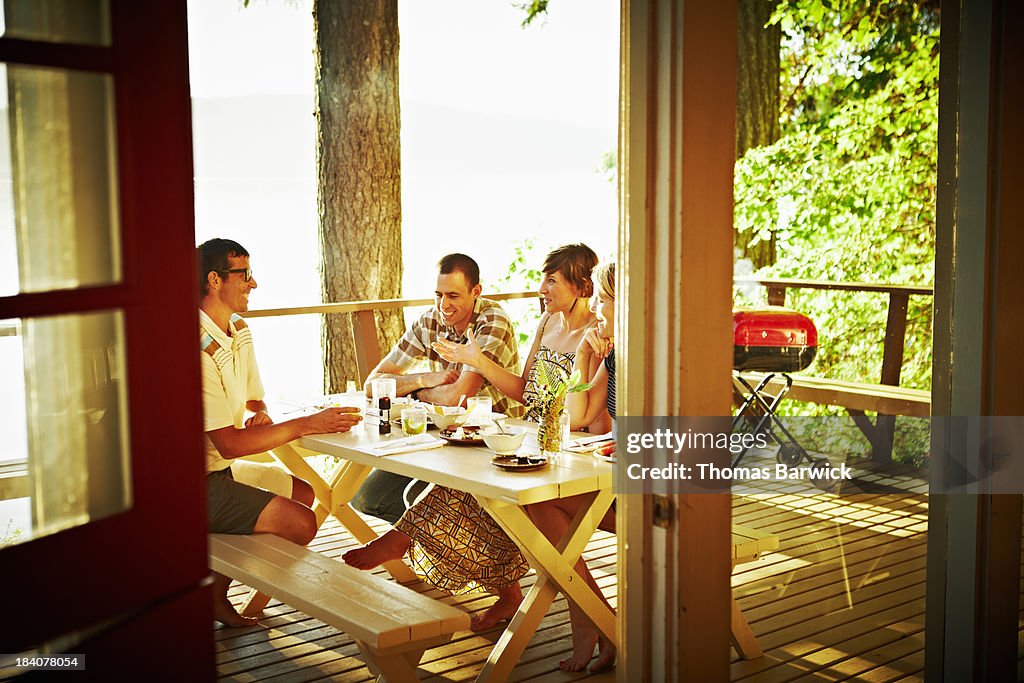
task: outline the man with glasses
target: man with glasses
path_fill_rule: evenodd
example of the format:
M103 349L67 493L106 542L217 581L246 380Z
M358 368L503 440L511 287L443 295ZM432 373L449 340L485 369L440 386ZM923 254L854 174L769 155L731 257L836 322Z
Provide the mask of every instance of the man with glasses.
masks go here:
M330 408L314 414L275 424L267 414L263 388L253 349L251 332L239 313L247 311L250 292L258 286L250 267L248 252L235 241L214 238L197 247L200 298L199 325L202 373L209 532L238 534L271 533L303 546L313 539L318 526L311 508L315 497L310 485L274 465L243 461L241 457L265 452L307 434L347 431L361 419L355 408ZM247 626L258 620L238 614L226 596L230 578L213 572L214 617L228 626Z
M458 343L465 343L467 330L471 329L485 355L501 366L516 374L520 373L516 336L510 319L497 302L480 297L482 290L477 262L467 255L455 253L443 257L439 262L435 293L435 306L427 310L416 320L390 352L370 373L366 382L367 394L374 379L386 377L395 378L398 396L412 395L420 400L439 405L453 406L464 396L486 395L491 397L494 410L515 417L522 415L522 406L499 392L473 367L445 361L432 347L433 342L441 338ZM412 479L374 469L354 498L351 505L358 511L395 523L406 509L406 490ZM427 368L417 372L417 366L426 364Z

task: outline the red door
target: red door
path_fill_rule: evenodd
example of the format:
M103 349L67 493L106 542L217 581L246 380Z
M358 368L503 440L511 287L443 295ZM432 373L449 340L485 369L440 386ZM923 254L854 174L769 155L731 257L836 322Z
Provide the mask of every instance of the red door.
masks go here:
M0 451L22 484L5 489L17 499L0 502L27 512L21 522L9 522L0 553L5 623L0 630L0 652L86 652L86 669L91 679L212 679L214 674L210 600L201 583L207 573L194 253L193 194L185 0L153 2L130 0L6 2L0 49L7 89L5 121L11 157L0 175L0 287L0 358L14 380L0 390L8 428L0 430Z

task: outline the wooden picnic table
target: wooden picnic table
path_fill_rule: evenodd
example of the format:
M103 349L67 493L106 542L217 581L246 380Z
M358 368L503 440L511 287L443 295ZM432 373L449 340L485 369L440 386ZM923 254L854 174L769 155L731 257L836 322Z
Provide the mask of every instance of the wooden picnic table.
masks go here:
M617 644L615 615L577 575L573 566L615 498L612 492L612 466L587 454L562 453L557 461L537 470L522 472L504 472L491 464L492 453L483 446L449 445L426 450L389 455L375 455L371 449L385 441L404 438L396 428L390 436L380 436L376 425L364 422L347 433L308 436L271 452L292 473L310 482L317 497L316 511L319 523L330 513L361 542L371 541L376 535L348 504L373 467L470 493L515 542L538 575L518 611L496 643L477 681L502 681L507 679L559 590L575 601L605 636ZM551 544L528 518L524 507L532 503L580 495L586 498L567 535L556 545ZM333 455L345 460L326 482L303 459L309 452ZM399 582L414 578L410 569L402 562L387 567ZM531 429L523 448L535 447L535 424L509 419L509 424L524 425Z
M615 616L577 576L573 567L614 499L612 466L587 454L562 453L557 462L537 471L505 472L490 464L492 453L484 446L448 445L433 449L386 455L373 454L373 447L405 437L395 426L389 436L380 436L376 424L367 421L345 434L312 435L274 450L270 453L292 473L310 483L316 495L315 510L319 527L330 514L362 544L373 540L377 535L349 504L373 467L471 493L521 550L539 576L517 612L493 649L478 681L502 681L507 679L560 589L576 601L604 634L617 645ZM524 505L579 495L587 496L567 535L557 546L551 545L525 514ZM778 536L734 525L732 531L732 566L756 560L762 554L778 548ZM741 657L748 659L761 656L761 649L733 597L732 604L732 641ZM334 455L344 460L326 480L306 462L307 457L319 454ZM398 582L407 583L417 578L402 560L384 566ZM526 426L530 431L523 449L536 448L536 424L510 419L507 424ZM256 606L250 613L258 613L269 598L255 593L249 598Z

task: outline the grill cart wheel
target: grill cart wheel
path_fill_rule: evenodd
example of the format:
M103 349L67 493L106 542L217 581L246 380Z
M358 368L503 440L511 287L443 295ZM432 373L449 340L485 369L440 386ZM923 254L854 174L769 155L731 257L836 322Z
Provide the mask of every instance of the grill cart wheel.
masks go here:
M786 443L780 446L776 457L778 462L789 467L794 467L800 464L804 457L803 449L795 443Z
M827 475L811 477L811 482L815 487L827 492L838 484L838 480ZM829 460L825 458L820 458L816 459L812 459L811 468L831 468L831 464Z

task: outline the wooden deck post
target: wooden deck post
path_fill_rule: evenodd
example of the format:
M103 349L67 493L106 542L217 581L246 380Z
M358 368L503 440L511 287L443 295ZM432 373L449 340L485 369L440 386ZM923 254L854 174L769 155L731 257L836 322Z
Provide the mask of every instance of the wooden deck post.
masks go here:
M378 336L374 310L360 310L352 316L353 335L355 340L357 365L360 382L364 382L369 374L377 365L382 358Z
M767 286L767 297L769 305L778 306L784 306L786 297L786 285L781 285L772 284Z
M731 313L736 92L737 8L735 0L714 3L691 0L626 0L623 4L622 74L619 160L620 176L620 215L616 313L619 416L728 416L731 402ZM620 590L619 603L620 662L616 672L618 681L728 681L730 637L730 496L725 494L676 494L672 494L667 528L653 527L651 495L627 494L618 498ZM727 467L728 452L719 454Z
M906 292L890 291L881 376L881 384L899 386L904 352L909 296ZM871 440L872 446L872 460L876 463L883 464L891 462L896 417L879 413L875 419L874 436Z

